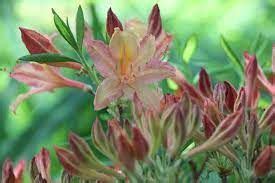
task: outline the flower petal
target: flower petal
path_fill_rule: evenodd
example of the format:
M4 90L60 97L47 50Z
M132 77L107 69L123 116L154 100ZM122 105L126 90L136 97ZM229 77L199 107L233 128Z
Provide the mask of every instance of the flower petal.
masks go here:
M143 39L140 43L140 51L138 57L134 63L134 67L138 67L144 65L148 62L150 61L153 56L155 52L155 39L152 35L148 35L143 38Z
M136 82L145 83L143 84L148 84L156 82L162 80L166 78L174 77L175 75L175 69L170 64L166 62L162 62L157 60L153 60L147 64L146 65L145 67L139 70L140 71L136 73Z
M142 22L136 19L132 19L132 20L127 21L125 25L125 30L129 30L133 32L140 40L145 36L147 32L147 28L146 24L145 24Z
M122 62L132 61L136 59L138 55L139 46L137 36L136 38L135 34L129 31L121 31L117 28L115 28L115 32L114 32L109 45L112 56L118 61L124 61ZM128 63L124 63L122 64L126 64Z
M96 110L99 110L104 108L110 103L123 95L122 88L120 82L117 78L106 78L99 86L97 89L94 101L94 106Z
M100 73L103 77L107 77L115 74L115 62L112 57L108 47L101 41L94 40L88 39L84 39L84 43L90 56L92 59L96 68Z
M154 57L154 58L159 59L161 59L167 50L172 40L172 36L163 31L160 36L156 39L156 51Z

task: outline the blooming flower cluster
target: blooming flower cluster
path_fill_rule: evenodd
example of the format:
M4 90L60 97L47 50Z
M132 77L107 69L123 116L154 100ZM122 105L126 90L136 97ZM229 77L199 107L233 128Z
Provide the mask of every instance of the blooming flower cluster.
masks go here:
M79 58L78 60L64 56L54 45L53 38L25 28L20 28L23 41L30 54L19 59L21 62L16 65L9 76L32 87L27 93L19 95L11 107L14 112L21 102L34 94L66 87L77 88L94 95L94 110L100 110L107 108L109 113L113 115L113 119L107 121L107 129L102 127L103 122L97 119L93 124L91 134L93 146L109 160L103 161L84 139L73 133L69 135L70 148L55 147L56 154L64 169L61 182L67 183L75 181L122 182L186 182L202 180L202 172L216 171L225 182L227 176L235 174L236 180L243 182L263 180L273 173L274 169L275 146L262 140L265 136L271 139L275 132L275 46L272 55L272 71L270 75L265 75L255 56L244 52L244 86L237 89L228 81L220 82L213 86L207 71L202 68L199 74L198 87L194 86L187 81L181 72L167 61L165 56L168 51L173 37L163 29L159 7L155 4L148 18L148 22L144 23L136 19L127 21L124 26L112 10L108 9L106 25L107 39L99 40L90 35L93 31L84 23L82 8L77 9L76 36L74 36L69 26L53 11L55 24L60 34L75 50ZM49 151L43 148L31 161L31 178L33 182L40 182L47 183L51 182ZM20 162L15 169L8 159L3 166L3 183L21 183L25 164L24 160ZM64 68L68 68L81 72L91 79L91 83L84 83L67 78L59 72ZM164 94L157 82L168 78L172 80L179 86L175 93ZM272 99L269 106L263 113L258 107L262 89L270 95ZM90 64L85 57L83 46L85 47L92 61ZM131 111L129 117L122 117L125 107ZM117 114L111 106L115 106L120 110ZM192 175L186 173L189 168ZM196 169L199 164L201 169Z

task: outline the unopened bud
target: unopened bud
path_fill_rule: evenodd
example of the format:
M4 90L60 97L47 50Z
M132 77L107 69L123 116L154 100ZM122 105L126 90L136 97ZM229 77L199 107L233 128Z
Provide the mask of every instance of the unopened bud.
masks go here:
M233 112L234 111L234 107L235 101L237 97L237 93L235 89L229 82L225 81L224 83L225 89L225 106L229 112Z
M274 124L275 120L275 103L272 103L267 110L263 113L259 123L260 125L260 129L263 130L264 130L271 125Z
M42 150L32 159L31 164L31 177L33 181L35 181L49 183L51 182L50 171L50 162L49 151L44 148L42 148Z
M134 150L132 145L129 141L127 137L124 135L122 134L118 137L117 142L118 154L120 162L130 171L133 171L135 167L135 155Z
M110 7L107 14L106 29L109 36L110 37L112 37L115 28L119 28L122 32L123 28L122 25L120 21L116 15L114 13Z
M239 91L237 97L235 101L234 107L234 111L236 111L240 110L240 109L245 107L246 95L245 90L242 86Z
M212 91L212 86L211 81L208 74L205 69L202 68L199 74L199 78L198 85L201 92L205 97L211 98L213 94Z
M259 177L267 175L272 168L272 148L271 146L267 146L266 149L265 147L254 162L253 166L254 168L254 174L258 177Z
M211 137L215 130L216 126L212 120L210 120L210 118L205 114L204 113L202 122L204 127L204 132L205 136L207 139Z
M156 39L161 33L162 31L162 24L161 20L160 11L158 5L159 4L155 4L152 9L148 19L148 33L154 35Z
M147 155L149 151L149 145L147 141L142 133L139 128L135 127L133 127L132 130L133 135L132 142L135 154L136 159L139 160L143 160Z

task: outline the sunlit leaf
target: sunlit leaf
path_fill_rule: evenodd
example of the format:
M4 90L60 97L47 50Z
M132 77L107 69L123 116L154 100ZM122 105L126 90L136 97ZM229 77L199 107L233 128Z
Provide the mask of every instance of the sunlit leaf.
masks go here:
M183 60L185 63L189 63L191 58L195 51L197 47L197 41L198 43L197 35L194 34L190 36L187 40L184 48L182 58L183 56Z
M177 90L179 88L177 84L172 80L168 78L167 80L167 84L169 88L173 90Z
M243 69L243 65L242 65L240 60L233 51L232 49L226 40L223 36L222 34L220 38L222 48L223 48L230 61L235 67L234 67L239 74L242 73L243 73L244 67Z
M76 33L77 43L80 51L81 49L82 51L82 47L84 35L84 28L85 24L84 19L83 11L80 5L78 8L76 19Z
M43 63L52 62L78 62L78 61L69 57L63 55L57 54L47 53L43 53L41 54L37 54L27 55L19 58L18 60L22 61L35 62Z
M77 44L73 35L69 27L68 22L67 20L67 24L65 23L55 11L56 10L52 9L52 12L54 16L54 21L55 25L59 32L66 41L76 50L77 50Z

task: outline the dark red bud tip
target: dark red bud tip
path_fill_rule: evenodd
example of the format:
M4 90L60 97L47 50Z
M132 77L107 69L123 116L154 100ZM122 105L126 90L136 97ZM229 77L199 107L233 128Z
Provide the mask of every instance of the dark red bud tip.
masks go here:
M272 148L270 145L263 150L255 161L253 167L254 165L254 174L258 177L264 176L267 175L272 168Z
M114 13L110 7L107 14L106 29L109 36L109 37L113 37L112 36L114 32L114 29L118 27L122 32L123 28L123 27L120 21L116 15Z
M162 30L162 24L161 20L160 11L158 5L159 4L155 4L153 7L149 16L148 25L148 33L154 35L156 38L161 34Z
M135 127L134 126L132 130L133 134L133 138L132 141L135 154L136 158L137 159L139 160L143 160L147 155L149 151L149 147L148 143L142 133L139 128Z
M203 95L207 97L211 97L212 95L211 80L210 82L209 76L205 69L203 68L202 68L199 74L199 80L198 82L199 88Z

